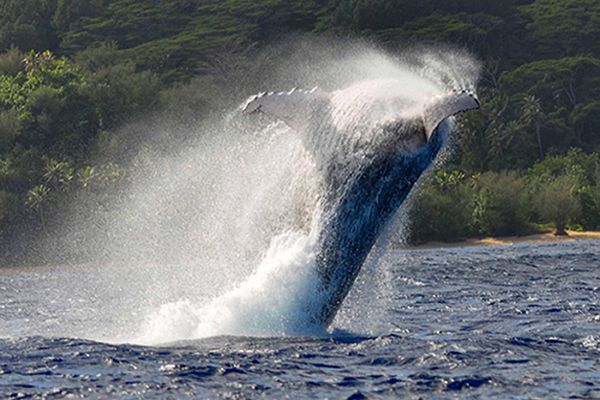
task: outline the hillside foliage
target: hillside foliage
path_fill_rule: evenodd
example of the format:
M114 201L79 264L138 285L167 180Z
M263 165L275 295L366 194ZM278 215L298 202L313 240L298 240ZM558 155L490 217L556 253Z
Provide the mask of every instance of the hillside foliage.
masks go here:
M450 239L467 236L523 234L549 224L562 232L566 226L600 230L600 75L600 2L593 0L500 0L493 2L466 0L261 0L176 0L165 2L150 0L0 0L0 247L11 245L23 230L37 235L76 190L94 190L124 183L129 144L115 133L118 127L146 113L166 108L168 93L192 79L210 81L225 67L218 60L249 60L256 51L289 34L367 38L392 52L412 44L447 43L470 50L484 63L478 92L484 108L461 119L457 156L448 166L430 177L413 212L413 240ZM99 165L91 155L100 152L107 154Z

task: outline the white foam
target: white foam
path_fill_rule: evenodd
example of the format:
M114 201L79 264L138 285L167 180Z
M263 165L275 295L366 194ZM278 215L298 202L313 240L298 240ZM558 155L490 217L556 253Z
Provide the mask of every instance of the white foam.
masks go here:
M165 304L146 321L142 335L133 341L141 343L153 344L186 339L194 339L218 335L280 336L323 333L323 328L313 324L311 318L319 304L318 279L314 266L315 256L315 236L292 232L275 237L263 260L253 274L237 288L203 305L184 300Z

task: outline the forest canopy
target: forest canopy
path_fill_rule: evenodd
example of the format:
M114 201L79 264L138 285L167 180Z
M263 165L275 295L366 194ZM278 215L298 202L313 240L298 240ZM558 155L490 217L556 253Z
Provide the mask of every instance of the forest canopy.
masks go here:
M44 230L47 222L68 205L70 194L79 189L102 194L102 188L122 184L127 178L126 163L136 156L132 145L114 133L117 128L143 114L169 107L167 99L174 88L180 88L191 80L212 82L225 68L214 60L227 59L240 63L287 34L365 38L392 52L412 44L445 43L467 49L484 63L478 91L484 108L461 119L457 156L443 170L435 172L423 189L411 240L450 239L467 236L520 234L551 226L561 232L566 227L600 230L600 119L600 2L593 0L501 0L493 2L466 0L262 0L176 0L165 2L150 0L0 0L0 248L17 253L15 243L25 243ZM105 156L99 164L91 155L100 150ZM421 222L418 215L437 216ZM215 90L207 83L206 92Z

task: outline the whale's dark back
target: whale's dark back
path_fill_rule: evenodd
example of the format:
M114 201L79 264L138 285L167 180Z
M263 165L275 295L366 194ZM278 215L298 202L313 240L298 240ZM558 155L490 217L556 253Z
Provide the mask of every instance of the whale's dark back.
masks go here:
M319 324L329 325L354 282L365 260L380 234L402 204L419 178L436 157L444 142L443 130L447 129L447 124L441 124L426 145L416 153L382 151L366 161L364 166L348 177L343 190L336 190L339 197L327 200L318 246L317 265L322 282L325 299L320 313L314 317ZM417 126L412 129L423 129Z

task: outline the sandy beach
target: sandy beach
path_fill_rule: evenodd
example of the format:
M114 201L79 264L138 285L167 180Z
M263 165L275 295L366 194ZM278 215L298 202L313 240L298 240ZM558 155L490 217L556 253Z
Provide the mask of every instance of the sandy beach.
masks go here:
M600 240L600 231L576 231L568 230L568 236L557 236L550 232L521 236L494 237L476 238L465 239L453 242L432 241L417 245L410 245L398 244L399 247L410 249L424 249L444 247L463 247L489 245L511 245L521 243L560 242L582 240Z

